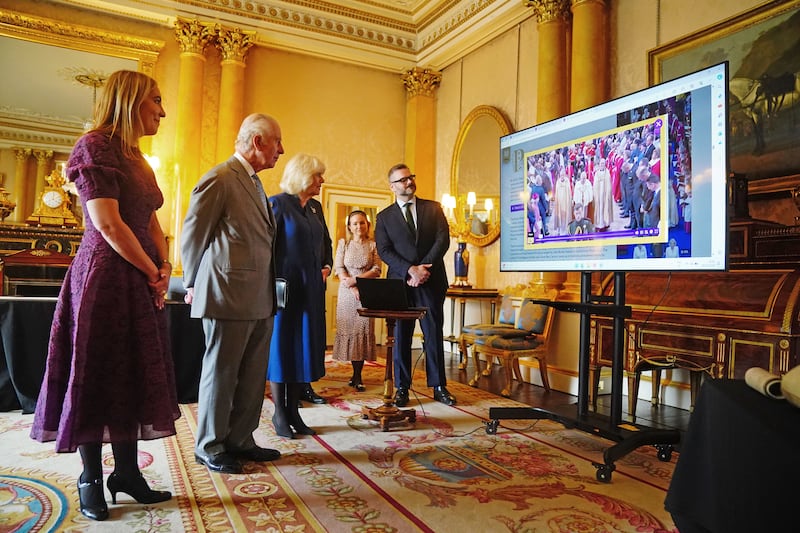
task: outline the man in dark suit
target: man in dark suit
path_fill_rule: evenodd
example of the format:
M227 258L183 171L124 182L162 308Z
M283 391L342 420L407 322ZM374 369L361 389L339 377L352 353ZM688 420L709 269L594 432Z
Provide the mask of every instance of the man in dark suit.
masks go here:
M640 166L637 175L641 175L650 194L647 203L643 205L643 225L647 228L659 228L661 217L661 181L660 177L652 173L647 166ZM653 257L663 257L664 249L664 242L657 242L652 244ZM661 235L661 238L666 242L666 236Z
M276 305L273 254L276 224L257 172L274 166L283 150L280 126L274 118L259 113L245 117L237 136L234 155L205 174L192 191L181 237L181 252L187 303L191 304L191 317L202 318L206 342L200 381L195 456L197 462L216 472L237 474L242 472L241 460L270 461L281 457L276 450L257 447L252 434L258 427L264 394L264 386Z
M444 305L448 284L443 258L450 244L448 223L439 203L415 197L415 177L407 166L401 163L392 167L388 173L389 185L397 201L383 210L376 217L375 238L379 256L388 266L387 277L406 280L410 304L415 307L424 307L429 309L420 322L424 338L424 350L426 357L427 386L433 387L434 399L447 405L454 405L457 401L446 388L443 330L444 320ZM408 404L412 377L411 350L415 321L401 320L396 323L394 354L394 371L396 389L395 402L397 406L402 407Z

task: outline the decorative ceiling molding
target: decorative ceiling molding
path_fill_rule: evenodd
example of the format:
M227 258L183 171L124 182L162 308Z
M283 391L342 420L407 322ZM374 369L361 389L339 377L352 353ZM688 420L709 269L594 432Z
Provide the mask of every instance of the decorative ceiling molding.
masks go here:
M69 152L77 139L84 131L84 124L78 119L68 119L40 114L27 110L11 109L7 107L0 107L0 148L14 148L20 146L29 148L53 150L59 152Z
M260 45L397 72L418 66L441 70L470 51L531 16L531 10L525 7L523 0L347 0L336 2L312 0L55 0L71 6L171 26L177 17L194 18L256 32L255 42Z

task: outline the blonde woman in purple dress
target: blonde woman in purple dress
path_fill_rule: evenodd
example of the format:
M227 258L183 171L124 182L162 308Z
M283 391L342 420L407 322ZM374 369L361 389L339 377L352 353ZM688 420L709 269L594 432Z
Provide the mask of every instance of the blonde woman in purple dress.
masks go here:
M156 133L165 114L156 80L139 72L119 71L110 75L95 110L95 127L80 138L73 149L67 165L67 176L77 187L85 216L85 228L81 245L66 274L53 317L45 375L37 403L31 437L42 442L55 441L56 452L80 452L84 469L77 481L81 513L93 520L105 520L109 515L103 487L102 443L111 443L115 467L106 482L114 504L118 492L125 492L140 503L151 504L171 499L171 492L150 489L138 466L138 441L166 437L176 434L174 420L180 417L168 336L164 300L171 272L166 240L155 213L164 202L153 172L139 148L139 138Z
M361 307L355 278L377 278L381 275L382 263L377 252L375 241L369 236L370 224L364 211L357 210L350 213L348 217L347 229L351 237L348 241L340 238L333 266L340 281L336 314L337 328L333 349L333 359L352 362L353 372L349 385L360 391L366 390L361 380L364 361L375 361L375 335L373 319L359 316L356 310Z

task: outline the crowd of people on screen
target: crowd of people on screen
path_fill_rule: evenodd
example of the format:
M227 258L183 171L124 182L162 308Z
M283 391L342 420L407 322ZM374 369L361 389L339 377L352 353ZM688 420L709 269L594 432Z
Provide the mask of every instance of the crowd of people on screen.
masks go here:
M667 204L668 228L680 227L687 233L691 233L691 162L690 153L691 131L690 94L679 98L672 98L634 110L618 117L618 121L631 127L527 156L526 214L528 243L537 242L549 236L579 236L584 234L660 227L662 201ZM651 245L651 256L664 257L670 237L664 234L664 241ZM662 192L661 177L665 172L668 184ZM662 159L662 146L666 147L667 157ZM676 246L671 246L668 253L675 254Z

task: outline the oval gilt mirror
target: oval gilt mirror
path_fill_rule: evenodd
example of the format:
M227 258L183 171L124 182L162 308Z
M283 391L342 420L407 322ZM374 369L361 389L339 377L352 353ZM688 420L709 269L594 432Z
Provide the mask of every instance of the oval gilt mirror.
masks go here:
M500 162L499 138L512 132L511 124L499 110L492 106L482 105L473 109L462 122L455 144L451 168L450 192L457 200L457 210L454 214L457 224L451 224L451 235L456 236L475 246L487 246L499 237L499 220L495 211L499 206L500 186L499 182ZM468 193L475 193L475 204L471 210L466 204ZM491 200L493 208L486 210L486 199Z

